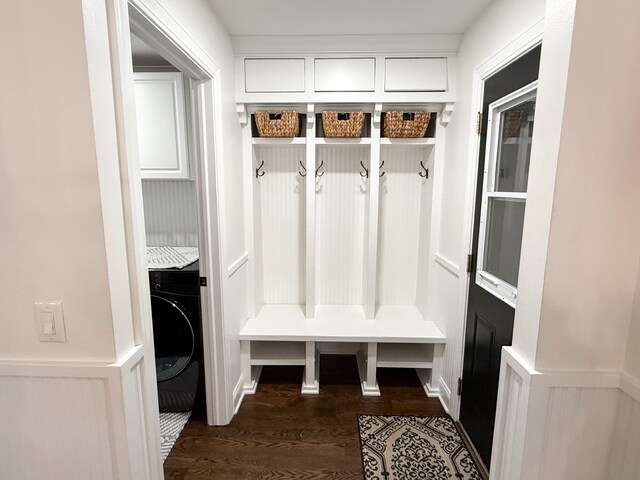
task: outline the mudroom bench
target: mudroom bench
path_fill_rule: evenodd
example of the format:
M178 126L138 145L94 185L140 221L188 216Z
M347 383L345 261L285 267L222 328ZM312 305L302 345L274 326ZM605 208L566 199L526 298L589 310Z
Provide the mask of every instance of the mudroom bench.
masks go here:
M380 396L376 375L377 367L398 368L415 368L428 395L437 395L437 384L432 387L431 378L439 379L446 337L433 321L424 319L414 307L383 306L378 309L375 319L366 319L358 306L318 306L314 319L306 319L301 307L286 305L265 305L256 318L249 319L239 334L245 394L255 394L262 367L266 365L284 366L289 365L305 366L301 394L319 394L319 344L324 342L331 343L354 343L360 345L356 355L363 396Z

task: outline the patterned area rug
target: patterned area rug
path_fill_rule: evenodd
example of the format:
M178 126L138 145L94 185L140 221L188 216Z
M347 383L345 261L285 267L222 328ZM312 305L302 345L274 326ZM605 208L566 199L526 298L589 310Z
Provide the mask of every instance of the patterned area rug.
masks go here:
M162 458L163 462L165 461L187 422L190 416L191 412L164 413L160 412L160 419L161 445Z
M448 417L381 416L367 415L359 415L358 420L365 480L401 480L428 479L447 480L451 479L480 480L482 479L452 420Z

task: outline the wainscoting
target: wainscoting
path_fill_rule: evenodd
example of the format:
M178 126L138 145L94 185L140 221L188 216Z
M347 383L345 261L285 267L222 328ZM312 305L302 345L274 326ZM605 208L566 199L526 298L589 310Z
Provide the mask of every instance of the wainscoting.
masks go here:
M158 454L159 436L156 445L148 443L141 397L143 369L142 347L135 347L122 361L112 364L43 364L23 362L0 363L0 460L3 478L21 479L74 480L100 479L143 480L158 479L158 470L150 472L147 463L141 459Z
M539 480L555 478L570 480L627 480L640 478L640 397L637 381L616 372L563 372L543 373L535 371L518 357L510 346L503 349L496 429L494 439L490 479L495 480Z
M461 284L459 268L441 256L436 255L435 264L434 320L446 336L447 342L444 352L442 374L440 379L434 379L434 387L439 388L441 400L446 410L457 419L458 405L458 394L453 390L461 373L462 359L462 350L464 331L464 322L460 310L460 294Z

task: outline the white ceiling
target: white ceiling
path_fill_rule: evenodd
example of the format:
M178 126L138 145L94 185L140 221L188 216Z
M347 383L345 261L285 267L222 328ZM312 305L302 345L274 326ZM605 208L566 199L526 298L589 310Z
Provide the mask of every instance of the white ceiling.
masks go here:
M493 0L209 0L231 35L334 35L357 34L363 35L380 34L463 33L489 4Z

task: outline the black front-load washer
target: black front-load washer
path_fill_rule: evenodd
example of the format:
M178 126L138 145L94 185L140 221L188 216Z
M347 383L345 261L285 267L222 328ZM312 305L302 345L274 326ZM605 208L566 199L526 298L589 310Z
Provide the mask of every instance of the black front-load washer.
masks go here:
M203 375L202 335L201 320L199 273L198 262L181 269L149 270L150 284L159 407L160 412L192 411L196 402L201 402Z

